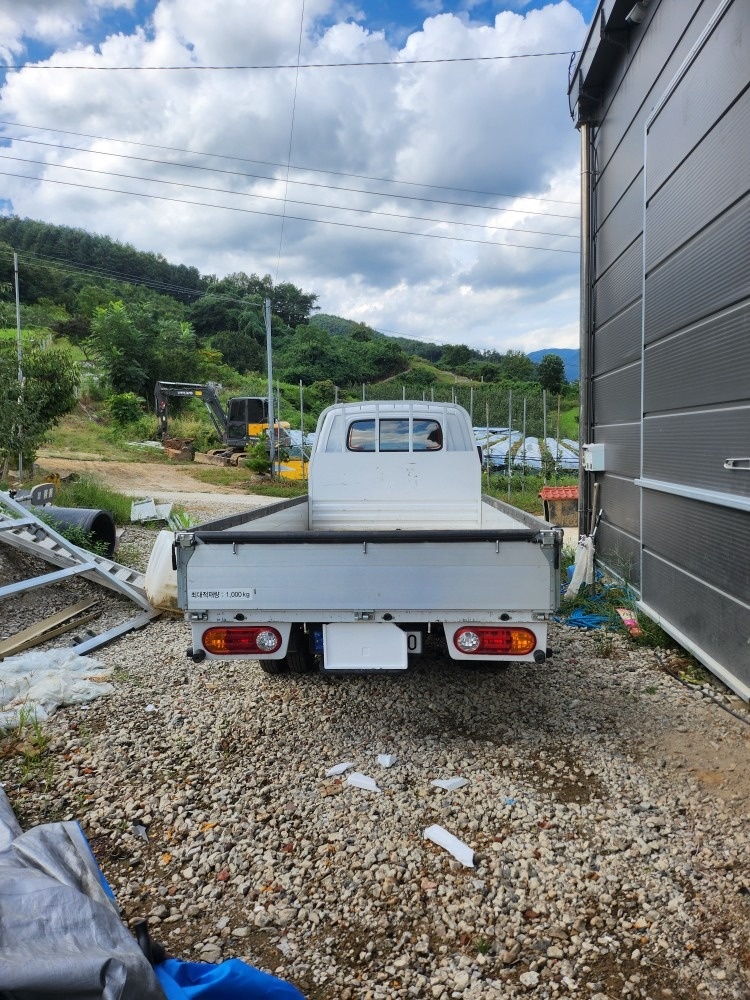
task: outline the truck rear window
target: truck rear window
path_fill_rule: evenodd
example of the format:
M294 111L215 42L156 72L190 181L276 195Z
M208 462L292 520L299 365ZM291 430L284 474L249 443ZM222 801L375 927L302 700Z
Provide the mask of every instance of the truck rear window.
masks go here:
M353 421L349 426L347 438L347 450L362 452L386 451L399 452L409 452L409 418L388 418L379 420L379 439L376 448L376 419L365 419ZM441 425L437 421L424 419L415 419L412 423L412 451L431 451L440 450L443 445L443 437Z

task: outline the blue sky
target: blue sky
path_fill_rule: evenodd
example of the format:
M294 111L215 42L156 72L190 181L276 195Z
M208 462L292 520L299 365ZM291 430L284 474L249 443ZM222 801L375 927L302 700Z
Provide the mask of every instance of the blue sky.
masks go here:
M405 335L499 350L576 346L578 299L578 138L569 116L566 91L569 54L582 44L594 1L472 3L306 0L299 61L319 67L294 71L300 37L301 0L52 0L30 0L0 14L0 64L12 65L0 87L0 211L89 229L217 275L239 271L265 273L317 293L322 310ZM179 66L177 71L132 68ZM564 55L518 58L553 51Z

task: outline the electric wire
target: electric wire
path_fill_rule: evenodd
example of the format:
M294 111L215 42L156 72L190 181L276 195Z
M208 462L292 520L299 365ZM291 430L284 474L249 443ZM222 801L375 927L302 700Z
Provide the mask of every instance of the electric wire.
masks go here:
M286 165L277 162L260 160L142 142L130 139L123 139L24 123L19 123L0 119L0 125L44 131L107 142L120 142L128 145L236 162L283 168ZM488 197L508 198L514 201L527 200L565 204L578 205L578 201L484 191L439 185L424 182L397 180L390 178L289 164L291 169L312 173L319 173L404 186L413 186L436 190L451 191ZM173 162L99 150L94 151L86 148L17 137L5 137L13 141L32 143L69 150L95 152L99 155L118 156L158 163L169 163ZM266 175L249 174L244 172L226 171L213 167L203 167L197 164L183 163L182 167L195 169L269 179ZM291 182L311 186L330 187L335 190L358 191L362 189L339 187L304 181ZM461 202L436 200L436 204L465 205ZM410 197L405 195L387 194L391 197ZM468 204L467 207L487 207ZM567 218L578 218L578 216L560 216ZM431 200L418 197L422 201ZM515 211L511 209L502 209L506 211Z
M300 62L303 34L305 0L302 0L298 41L297 60L292 103L287 160L282 213L276 271L276 282L278 278L283 244L290 168L293 144L294 129L299 77Z
M89 185L52 178L42 178L1 170L0 175L13 177L38 183L47 183L87 190L99 191L179 204L216 209L254 215L279 218L279 213L266 212L254 209L196 201L97 185ZM315 219L307 217L287 215L290 220L372 232L381 232L416 237L500 247L510 247L528 250L534 250L578 255L579 251L559 248L469 238L432 233L420 233L384 227L364 226L340 221Z
M418 216L373 209L368 209L324 203L303 201L280 196L254 193L187 183L183 181L135 175L114 171L107 171L77 165L54 163L0 153L0 159L66 170L77 171L105 176L209 192L215 194L225 194L237 197L276 201L310 207L330 209L337 211L348 212L401 219L408 221L420 221L438 224L484 229L516 233L520 235L530 234L572 239L578 239L578 235L531 229L521 229L482 223Z
M569 50L532 53L520 53L486 56L449 57L425 59L408 59L319 63L209 65L132 65L122 66L100 65L77 65L25 63L6 63L1 68L8 71L35 70L62 70L115 72L122 71L230 71L343 68L424 65L484 62L542 58L576 55L579 50Z
M523 215L538 215L544 217L567 219L578 221L579 216L550 212L540 212L529 209L515 209L502 206L483 205L474 203L460 202L380 191L303 181L289 180L288 183L334 191L400 200L413 201L446 206ZM247 179L277 181L282 179L265 175L190 164L133 155L44 142L40 140L13 138L12 141L55 149L87 153L94 156L104 156L163 166L194 170ZM106 171L97 171L101 173L110 173L114 176L129 176ZM314 205L319 203L298 201L297 204ZM44 163L47 161L24 160L31 163ZM50 166L66 166L62 164L46 163ZM4 156L10 160L15 157ZM94 168L75 168L93 170ZM337 207L329 205L323 207Z
M69 273L81 273L104 279L127 283L147 285L155 290L171 295L180 294L190 295L201 297L208 293L208 289L197 289L153 278L119 272L110 268L100 267L93 265L84 265L30 249L20 249L18 254L32 265L43 266Z

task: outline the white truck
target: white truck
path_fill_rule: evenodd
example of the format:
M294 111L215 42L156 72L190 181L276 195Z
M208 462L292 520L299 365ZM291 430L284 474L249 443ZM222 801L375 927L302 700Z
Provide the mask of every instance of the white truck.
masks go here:
M174 561L177 571L177 601L192 629L192 646L187 652L196 662L209 658L258 660L266 673L303 672L317 667L330 672L405 670L430 633L442 634L449 656L456 661L524 661L540 664L547 658L547 624L559 603L562 529L481 493L481 463L468 413L456 404L401 401L337 404L320 414L310 463L309 494L174 533Z

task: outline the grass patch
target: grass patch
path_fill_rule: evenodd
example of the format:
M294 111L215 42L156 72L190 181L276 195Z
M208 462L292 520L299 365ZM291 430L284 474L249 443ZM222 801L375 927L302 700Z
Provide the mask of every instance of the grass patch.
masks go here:
M92 478L83 476L75 482L65 482L58 487L54 502L55 506L87 509L106 510L111 512L116 524L123 525L130 523L132 498L116 492L98 483Z
M190 473L199 481L217 486L234 488L241 492L271 497L290 498L307 494L307 481L297 480L286 480L277 478L272 481L269 477L261 477L253 475L248 469L222 466L194 467Z
M578 484L578 476L571 474L560 474L553 480L540 474L513 472L510 477L510 495L508 491L508 478L507 473L496 472L490 474L488 483L486 472L482 478L482 491L492 496L536 516L543 516L543 502L538 495L544 485L570 486Z
M223 487L235 488L239 491L250 491L253 484L253 477L248 469L229 466L213 466L193 465L190 470L191 476L201 482Z
M252 494L281 498L291 498L306 495L308 491L308 485L306 481L277 479L273 481L269 480L254 480L252 486Z
M23 786L37 780L47 784L51 781L55 764L49 753L49 738L44 732L42 723L37 719L35 710L24 706L19 712L17 725L0 730L0 759L13 760L19 763L20 782Z

